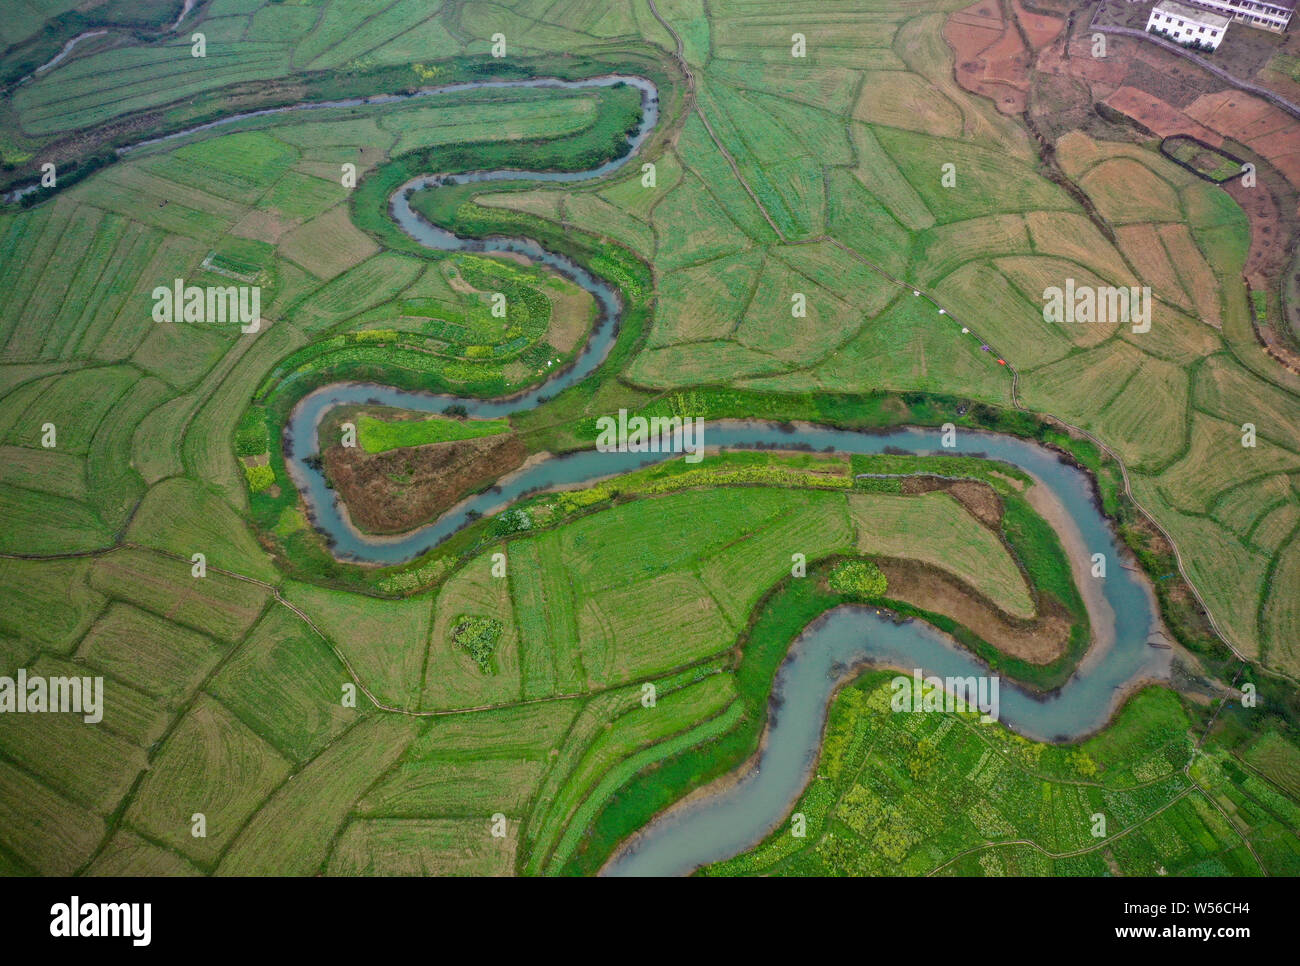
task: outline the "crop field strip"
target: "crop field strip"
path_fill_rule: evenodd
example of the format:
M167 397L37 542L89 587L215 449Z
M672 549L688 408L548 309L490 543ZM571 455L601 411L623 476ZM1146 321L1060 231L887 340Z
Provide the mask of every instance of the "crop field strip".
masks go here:
M586 188L501 194L483 200L606 234L654 261L659 304L648 347L632 362L631 377L661 390L740 375L742 385L779 392L865 388L956 390L973 398L1007 404L1008 382L935 306L975 323L1011 361L1034 315L1035 260L1124 283L1144 276L1132 258L1097 237L1086 244L1033 221L1042 211L1083 221L1071 201L1036 175L1024 132L959 89L944 44L914 43L934 21L922 7L882 9L859 19L830 8L793 12L764 5L658 3L686 39L685 54L699 85L699 114L690 115L670 153L658 156L660 187L647 201L633 177ZM375 143L354 119L313 117L242 135L232 131L125 163L74 189L75 193L1 222L15 253L1 267L4 361L27 368L0 400L2 442L14 448L35 446L35 426L59 423L61 457L86 463L85 479L43 495L42 519L67 521L44 544L36 520L18 529L11 552L88 552L123 542L156 546L181 559L142 556L131 547L99 558L85 587L98 596L83 661L100 654L90 631L101 622L164 609L165 591L129 598L115 558L165 564L187 586L185 515L167 507L170 497L228 522L204 537L216 565L260 580L278 580L242 521L247 496L228 449L236 413L279 358L322 337L377 320L420 287L414 260L380 251L352 226L340 192L326 179L359 145ZM411 786L423 812L373 811L386 784L402 791L403 765L456 756L416 748L450 717L424 724L349 722L337 713L337 682L354 673L386 704L415 703L425 713L465 685L504 683L450 677L435 598L413 599L410 620L393 611L393 627L410 625L429 642L413 656L369 649L397 636L377 628L346 648L348 671L291 611L303 606L334 640L353 617L329 619L330 600L345 596L305 586L285 586L295 608L280 607L262 590L237 624L210 624L211 613L178 594L174 607L145 620L176 620L177 636L222 627L227 652L160 733L157 718L110 736L143 748L161 741L155 766L166 765L174 779L104 776L104 787L125 792L123 816L109 844L84 807L93 788L40 791L48 781L0 748L12 789L67 796L60 813L72 837L95 845L85 857L105 868L121 846L122 870L151 864L201 870L254 871L267 842L278 845L267 860L305 873L324 869L393 871L412 829L441 829L445 847L422 858L435 869L512 771L483 776L485 799L464 806L444 802L447 790ZM1239 229L1208 189L1179 179L1179 168L1117 148L1115 156L1131 164L1149 165L1164 201L1142 217L1154 223L1168 264L1168 306L1210 321L1223 313L1224 337L1184 313L1171 333L1113 334L1091 345L1038 325L1046 354L1017 370L1026 403L1058 413L1112 444L1132 470L1135 493L1174 534L1214 614L1232 617L1242 593L1260 601L1248 627L1227 624L1236 642L1287 669L1300 655L1283 649L1300 617L1278 591L1300 580L1300 539L1286 510L1295 500L1295 399L1242 362L1241 306L1233 306L1230 267L1218 282L1226 304L1208 289L1203 265L1220 263ZM582 523L510 544L544 573L527 581L515 572L500 606L516 611L503 648L518 648L507 689L485 694L501 711L466 712L464 720L571 703L580 691L592 703L643 671L653 677L672 667L644 667L620 655L636 630L613 628L597 587L583 605L543 561L560 560ZM541 38L539 51L643 36L671 47L668 36L641 3L577 18L564 0L447 8L459 21L442 25L440 7L409 25L392 3L319 5L310 66L334 66L388 49L396 62L487 49L483 40L502 17L514 34ZM581 784L552 786L561 764L522 770L538 799L513 802L510 852L478 854L466 868L559 871L578 843L573 839L624 781L651 763L731 728L733 704L645 742L632 731L586 765ZM182 328L160 338L146 311L145 280L195 272L211 251L251 231L264 245L272 324L254 346ZM28 96L32 132L72 106L87 120L239 78L285 74L308 65L263 54L180 89L104 85L115 94ZM190 838L180 814L191 806L166 799L195 783L215 733L262 767L244 765L210 847ZM726 648L765 588L787 566L778 555L741 597L723 600L727 564L717 559L674 588L701 595L715 621L701 639L676 656L705 660ZM1237 465L1207 476L1208 454L1193 452L1193 420L1232 439L1245 383L1272 395L1262 416L1260 470L1244 479ZM330 752L355 770L358 783L321 813L334 821L327 852L291 832L290 819L320 783L289 795L288 778L331 768ZM437 117L436 106L370 112L387 154L368 155L360 170L419 144L417 118ZM211 5L212 42L306 12L272 4ZM278 699L322 728L305 744L290 721L262 713L240 694L259 674L283 689ZM281 645L297 633L313 653L315 704L284 700L294 664ZM773 63L771 80L754 68L772 52L785 59L791 16L810 25L810 70ZM1182 415L1143 425L1133 410L1137 397L1170 390L1189 401ZM1050 383L1052 363L1076 369L1097 359L1099 384L1112 385L1101 408L1091 405L1089 384ZM584 98L565 98L525 137L578 131ZM42 469L22 466L4 480L6 508L21 517ZM871 23L874 38L869 69L834 44L835 30ZM471 109L428 132L429 144L488 136ZM958 204L935 187L931 158L951 155L968 190ZM544 636L559 626L609 629L546 661ZM1236 585L1218 587L1196 559L1215 560L1226 546L1243 565ZM737 561L762 560L776 524L723 549ZM809 291L806 339L788 340L789 290ZM356 239L340 261L306 249L324 229ZM1265 486L1270 497L1264 512L1244 520L1231 501L1239 490ZM1008 297L1002 319L971 297L989 277ZM526 628L516 594L545 600L546 625ZM31 844L0 842L0 859L35 870ZM482 585L454 578L439 592L482 601ZM1105 158L1076 177L1106 198ZM137 693L141 716L159 682L111 679ZM88 301L102 298L119 320L104 331ZM61 271L55 252L90 252L76 272ZM108 53L71 61L95 77L112 59ZM925 280L926 299L895 290L897 278ZM917 111L908 98L927 84L942 98ZM1025 209L1004 208L1008 170ZM853 330L842 329L849 296L864 316ZM1016 146L1011 159L992 153L993 134ZM845 547L840 527L828 527L825 548ZM41 649L38 661L63 660L75 651ZM373 759L354 733L389 750ZM347 298L348 290L384 292L382 300ZM24 575L48 564L3 561ZM223 6L241 8L236 22L218 23ZM320 198L295 211L307 185ZM96 426L78 412L94 398ZM596 754L580 741L566 755ZM968 253L959 244L963 232L977 239Z
M361 58L392 42L396 45L399 63L410 59L402 48L404 36L426 23L432 26L418 44L432 43L423 56L460 53L461 46L430 22L441 12L441 3L430 10L390 0L386 3L332 2L308 12L319 21L303 42L297 39L304 9L290 5L217 2L208 5L193 26L205 33L211 48L204 60L216 60L216 67L198 70L188 54L188 37L150 47L119 47L73 61L27 85L19 95L17 106L20 123L33 134L65 129L136 109L169 103L179 95L203 92L236 81L277 79L297 70L327 69ZM106 76L114 82L106 86L94 82Z

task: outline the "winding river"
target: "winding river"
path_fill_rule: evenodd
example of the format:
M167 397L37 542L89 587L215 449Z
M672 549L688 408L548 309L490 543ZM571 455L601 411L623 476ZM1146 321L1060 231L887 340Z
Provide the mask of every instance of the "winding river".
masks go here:
M756 845L785 820L811 777L820 748L827 710L837 684L864 666L895 668L905 673L920 667L927 676L960 677L989 674L988 668L938 630L921 622L895 624L871 608L849 605L825 613L798 637L776 677L765 740L756 762L734 782L724 779L665 812L634 836L606 865L601 874L620 876L684 876L704 864L726 860ZM1035 740L1059 740L1080 737L1104 726L1132 684L1168 677L1171 651L1149 647L1140 634L1123 638L1103 656L1088 661L1062 688L1045 697L1019 688L1005 678L1000 681L1000 723Z
M848 667L872 664L948 677L987 674L989 668L946 635L921 622L895 624L868 608L845 606L826 614L802 633L779 672L773 689L774 707L757 767L714 794L697 797L657 818L611 861L605 872L620 875L674 875L687 873L703 863L722 860L753 846L782 821L805 786L819 748L828 702ZM1100 729L1136 682L1168 678L1171 651L1147 645L1158 624L1153 598L1138 576L1119 564L1126 556L1107 520L1097 511L1088 477L1049 450L1020 438L970 431L960 432L955 449L942 449L938 430L908 428L873 434L820 427L729 421L705 424L706 445L728 449L807 446L850 453L879 453L890 447L920 454L975 455L1019 466L1047 488L1065 510L1090 553L1104 553L1110 565L1101 588L1108 614L1091 614L1098 637L1114 642L1106 647L1094 645L1068 683L1046 697L1002 680L999 721L1027 737L1045 741L1072 740ZM450 536L479 513L490 514L533 491L591 482L672 457L668 454L621 454L590 450L541 460L502 480L499 486L466 500L432 524L398 537L375 537L352 529L320 474L295 457L291 464L318 526L333 538L337 555L358 561L392 563L416 556ZM293 416L292 431L299 439L314 436L314 421L334 405L377 399L383 404L429 412L440 410L448 398L353 382L328 387L306 398ZM480 415L508 413L509 403L484 403ZM1097 628L1098 620L1111 620L1111 627Z
M658 120L655 88L639 77L608 77L579 82L524 82L531 86L575 87L625 82L641 88L645 115L627 154L596 169L580 172L483 171L451 176L433 174L412 179L394 192L389 205L394 220L415 240L437 250L515 253L548 266L593 293L600 311L592 335L576 363L535 389L510 398L488 400L410 391L372 383L336 383L307 394L292 411L284 436L286 463L317 527L330 538L337 557L366 564L394 564L418 557L482 514L492 514L533 491L587 484L669 458L671 454L602 453L591 450L531 462L487 491L467 499L430 524L396 537L365 534L353 527L334 493L304 458L317 450L317 430L326 414L339 405L370 403L434 414L455 403L477 418L496 418L535 407L540 400L582 380L603 362L613 344L622 310L618 292L574 262L526 238L463 239L426 221L410 207L410 193L447 184L519 180L573 182L599 177L627 164ZM988 673L987 667L948 637L923 622L895 624L865 607L840 607L823 616L801 634L778 673L767 734L757 764L736 781L703 792L656 818L616 855L603 871L616 875L679 875L750 848L782 821L808 781L819 748L829 700L848 668L871 663L946 677ZM1101 589L1112 625L1095 636L1112 644L1093 647L1069 682L1047 697L1003 681L999 720L1023 735L1040 740L1074 739L1103 727L1127 689L1138 681L1168 677L1170 652L1146 644L1158 621L1149 589L1119 563L1125 557L1111 528L1095 506L1088 477L1041 446L1013 437L970 431L959 433L956 448L941 449L938 431L909 428L874 434L819 427L729 421L706 424L704 441L710 448L807 447L851 453L880 453L891 447L909 452L977 455L1019 466L1048 488L1075 525L1084 545L1113 562Z
M488 491L469 498L432 523L396 537L368 535L355 530L321 473L305 462L317 449L317 429L329 410L344 404L374 403L433 414L457 403L477 418L500 417L535 407L541 400L581 381L602 364L613 345L623 308L618 292L575 262L524 237L461 238L426 221L409 206L411 193L447 184L523 180L572 183L600 177L627 165L658 122L658 93L652 82L637 76L610 75L577 81L542 79L448 85L407 94L305 104L240 114L122 149L122 153L266 114L389 103L451 91L516 87L579 89L626 83L641 90L643 117L623 157L580 172L486 171L417 177L399 187L390 200L391 216L415 241L436 250L519 254L547 266L591 292L599 308L592 335L575 363L532 390L509 398L488 400L409 391L371 383L336 383L307 394L294 408L284 432L285 461L315 524L331 541L338 558L368 564L396 564L420 555L455 533L477 514L490 514L533 491L589 483L667 458L671 455L582 452L532 462ZM842 607L825 614L799 637L778 673L768 731L756 766L737 781L692 797L650 823L607 865L606 873L625 875L685 874L701 864L729 857L757 843L783 819L807 782L817 752L830 696L848 668L869 662L944 676L988 673L981 663L945 635L920 622L894 624L864 607ZM940 449L938 431L909 428L873 434L817 427L729 421L706 424L703 441L711 448L808 447L851 453L879 453L890 447L910 452L977 455L1021 467L1041 482L1061 504L1090 552L1103 552L1111 563L1102 590L1113 626L1096 636L1112 644L1093 647L1072 678L1059 691L1044 697L1002 682L1001 721L1027 737L1043 740L1073 739L1102 727L1125 690L1140 680L1167 677L1171 652L1146 645L1158 620L1150 590L1119 563L1124 557L1114 533L1095 507L1088 478L1043 447L1017 438L970 431L959 433L955 449Z

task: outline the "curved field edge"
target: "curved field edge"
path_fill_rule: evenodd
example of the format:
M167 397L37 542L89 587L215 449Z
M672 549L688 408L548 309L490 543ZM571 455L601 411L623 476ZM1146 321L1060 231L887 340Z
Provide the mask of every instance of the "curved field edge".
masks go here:
M526 76L540 69L556 75L562 75L567 71L581 74L588 71L599 72L591 63L574 68L572 58L538 58L505 65L493 65L491 76ZM489 233L495 230L503 230L517 223L526 224L531 235L541 234L535 226L549 223L541 219L517 219L499 214L493 214L483 207L474 205L472 209L473 218L480 222L483 232ZM386 244L392 242L394 234L402 238L385 218L380 217L375 225L371 225L367 228L379 232ZM461 70L480 75L483 71L483 64L465 59L453 61L453 78ZM557 240L547 244L562 251L565 247ZM457 212L457 216L467 216L466 205ZM618 359L612 357L606 368L613 368ZM676 125L665 124L661 126L666 133ZM389 77L396 76L393 69L386 69ZM214 110L210 116L218 116L222 111ZM324 95L326 88L319 88L318 93ZM663 66L649 58L648 63ZM606 240L601 240L606 248L610 248ZM607 67L609 62L603 62L600 67ZM326 78L321 77L319 82L326 83ZM677 86L661 87L675 90ZM634 346L629 348L630 353L636 351ZM358 221L363 217L358 212ZM363 190L367 182L363 180ZM354 205L358 199L354 195ZM370 210L374 215L374 205Z
M1262 738L1282 744L1282 760L1299 757L1284 698L1260 730L1242 720L1248 712L1221 699L1198 704L1165 686L1150 685L1127 692L1103 727L1068 743L1052 744L1024 739L1000 724L966 723L972 733L991 728L997 739L985 739L989 747L1010 745L1011 757L1023 756L1036 763L1045 752L1060 760L1060 779L1069 787L1085 784L1097 773L1096 748L1116 745L1113 768L1130 773L1128 784L1155 785L1180 769L1188 778L1135 823L1114 799L1095 800L1069 833L1082 847L1054 858L1067 859L1109 848L1184 795L1203 795L1202 820L1215 830L1225 855L1249 838L1228 815L1239 803L1255 809L1246 827L1265 827L1270 836L1284 836L1300 810L1300 795L1278 785L1285 780L1277 770L1267 776L1270 787L1252 794L1241 790L1240 772L1223 763L1232 750ZM648 767L605 802L578 851L562 868L562 874L595 875L623 844L686 795L755 762L769 714L771 684L793 641L824 612L851 600L828 592L822 581L787 579L773 589L755 612L746 633L736 677L745 715L730 733L668 757ZM864 752L861 732L835 734L846 694L884 688L897 672L871 667L845 676L830 699L818 754L808 782L786 815L803 812L808 818L809 848L826 829L827 779L838 773L834 755ZM771 874L771 867L801 848L784 819L751 849L700 869L697 874ZM855 839L849 858L876 863L839 874L934 874L973 853L1017 844L991 841L950 855L935 868L880 866L880 852ZM896 770L916 765L923 776L941 758L935 741L912 740L910 760L892 761L893 751L883 752ZM920 720L940 737L962 713L893 715L885 698L884 709L875 711L897 731L917 730L891 724L896 719ZM1217 874L1271 874L1249 841L1230 865L1217 868ZM931 789L935 810L944 811L946 796L970 789L970 775L944 775L954 785ZM1273 874L1294 874L1300 867L1300 849L1275 849ZM1163 743L1131 733L1152 707L1159 709L1160 729ZM1088 838L1089 827L1099 809L1121 825L1099 841ZM894 806L888 813L910 829L923 823L907 819L907 806ZM806 862L794 874L827 875L835 870ZM978 865L957 867L956 874L1003 874ZM1029 866L1012 867L1011 874L1047 874L1053 870ZM1162 762L1166 745L1182 752L1171 768ZM1114 865L1075 869L1070 874L1107 874ZM1140 864L1150 856L1128 851L1122 857ZM1272 801L1280 790L1287 797L1281 806ZM1166 874L1152 865L1139 874ZM760 867L756 857L776 854ZM1195 725L1200 737L1195 743L1189 730ZM1152 774L1140 774L1143 764L1151 765ZM1166 842L1148 851L1159 856Z
M629 384L617 373L643 341L645 323L653 306L650 270L636 255L618 245L572 229L562 232L553 223L522 214L463 203L455 209L456 218L443 224L472 237L515 232L527 234L618 285L624 296L626 316L608 361L587 379L531 411L508 417L533 453L563 453L588 448L597 435L594 415L622 406L645 413L689 411L706 419L759 418L777 421L800 420L846 429L880 429L905 425L936 426L951 419L952 410L965 408L957 398L918 393L874 393L864 396L731 390L725 386L699 387L686 393L653 394ZM422 557L394 568L362 568L337 562L317 541L300 541L292 548L281 546L281 560L295 576L370 593L409 593L434 587L452 569L438 562L453 556L464 562L489 540L490 520L471 525ZM1102 459L1090 445L1044 421L978 403L955 419L957 425L1009 433L1042 442L1059 450L1063 457L1096 473L1101 469ZM362 374L339 367L319 370L291 382L266 380L256 401L266 407L263 417L273 441L270 464L283 479L283 457L275 430L300 398L321 385ZM276 499L259 493L253 495L254 513L266 532L291 504L294 494L288 491ZM1114 480L1102 478L1102 504L1119 504ZM1047 677L1029 672L1025 677L1042 682L1058 679L1070 662L1058 662ZM1086 630L1075 637L1071 658L1076 660L1086 642ZM394 382L404 388L440 388L401 377ZM384 181L402 183L425 163ZM386 203L386 192L371 196L369 210ZM996 651L980 648L983 657L996 657ZM1064 596L1075 592L1068 581Z
M517 232L536 239L549 249L566 254L622 290L627 314L610 357L595 374L534 411L510 417L532 452L567 452L595 438L591 412L609 412L621 407L653 411L654 404L683 394L651 392L629 383L621 373L643 343L654 305L654 277L647 264L619 243L528 214L474 204L471 198L483 190L467 186L439 189L437 211L424 214L470 238ZM688 391L693 414L715 417L801 419L841 428L881 427L895 425L937 425L945 422L988 428L1045 441L1069 452L1071 457L1100 477L1102 505L1154 578L1179 569L1171 556L1151 547L1142 516L1122 492L1123 473L1089 441L1029 413L1012 413L979 403L959 418L940 411L946 401L959 409L962 399L918 393L830 396L735 390L722 386L700 386ZM420 152L365 179L353 199L354 219L385 245L424 250L396 228L387 217L387 192L413 175L446 168L434 151ZM1182 641L1197 650L1213 649L1215 636L1181 579L1156 585L1166 617ZM342 584L359 585L324 555L311 553L313 570ZM346 370L316 372L293 388L293 396L348 375ZM674 128L675 114L668 109L644 155L649 158ZM273 395L267 428L281 424L292 404ZM279 505L275 514L259 514L264 533L286 508ZM272 462L279 476L281 455L273 449ZM464 194L454 205L446 199L459 190ZM411 388L438 388L430 385L409 380ZM864 399L869 413L852 412ZM914 410L931 408L936 412L920 415ZM416 563L402 569L407 572L421 569ZM901 400L902 405L894 412L886 411ZM464 167L479 166L466 158Z
M1251 625L1268 625L1270 634L1274 627L1284 627L1289 615L1278 595L1274 592L1271 596L1261 595L1258 618ZM402 72L407 65L382 68L374 72L373 77L385 76L394 82L411 83L409 72L403 77ZM1275 663L1281 648L1283 635L1280 631L1276 636L1280 640L1270 641L1271 650L1247 651L1252 656ZM484 71L483 63L467 57L449 58L446 63L454 66L454 70ZM1145 505L1151 507L1155 516L1166 520L1174 511L1161 503L1153 503L1149 493L1140 493L1139 497ZM1207 583L1207 567L1196 568L1197 561L1194 554L1188 574L1194 582L1193 597L1197 592L1196 587ZM212 100L207 102L208 117L221 114L219 91L213 91L210 95L206 93L197 99L201 101L211 96ZM181 108L174 102L172 105L162 105L169 110L158 109L162 119L160 123L175 127L174 112ZM712 14L705 10L698 18L692 18L692 29L702 29L707 32ZM695 63L695 55L709 52L698 49L694 43L688 43L683 54L689 62ZM328 85L331 79L322 72L309 72L312 84ZM1210 609L1216 613L1225 609L1224 600L1220 597L1210 600ZM362 87L371 82L372 74L366 68L358 73ZM493 65L488 69L500 72L515 69L514 64L506 65ZM684 11L668 11L669 22L685 15ZM1185 527L1180 533L1180 541L1189 542L1193 539ZM707 73L705 64L698 64L698 73L702 76ZM1277 569L1275 565L1270 567L1265 576L1271 578ZM906 34L917 39L918 33L909 27ZM945 70L951 66L945 56L941 65ZM1182 570L1182 561L1175 559L1175 569ZM1226 636L1231 640L1238 632L1232 629ZM375 89L383 89L386 83L375 82ZM349 75L349 86L356 82L353 75ZM1199 521L1189 518L1186 522L1189 526ZM1274 560L1278 559L1283 551L1277 550ZM651 44L640 44L649 49L655 49ZM542 63L547 58L539 58L535 63ZM615 49L623 45L605 45ZM1190 606L1193 610L1198 604L1194 601ZM550 58L558 62L565 58ZM909 70L916 70L909 62ZM668 27L668 33L672 35L672 29ZM1291 551L1290 556L1294 559L1295 554ZM932 56L935 51L928 51ZM695 74L690 74L692 81ZM320 87L321 92L327 87ZM949 91L950 98L954 92ZM705 48L711 48L711 43ZM688 72L692 69L686 66ZM1271 614L1273 619L1268 619Z
M585 839L565 869L587 871L598 867L623 837L690 790L744 762L757 746L771 679L784 648L771 653L766 685L750 686L745 716L737 729L656 765L615 794L616 804L632 799L644 802L629 819L622 805L601 807L593 831L594 839ZM693 389L689 394L692 411L710 418L798 419L841 428L877 428L900 425L941 425L961 400L918 393L839 396L743 392L716 386ZM606 412L621 404L652 413L656 407L673 406L675 394L653 394L631 386L616 376L619 358L629 359L641 334L637 326L649 284L630 290L623 285L628 316L610 359L590 378L539 409L510 419L535 451L563 452L581 448L595 438L594 419L588 412ZM1141 519L1123 493L1119 470L1094 444L1030 414L978 404L957 420L959 425L1009 432L1056 446L1066 458L1090 470L1100 503L1114 517L1126 511L1134 525ZM460 232L486 234L513 231L536 238L549 248L576 255L575 247L548 222L528 216L461 205L455 227ZM462 562L493 540L489 520L471 526L423 558L396 570L396 574L434 573L433 580L416 578L416 587L427 588L442 582L437 578L459 568L435 566L436 560L456 552ZM1224 648L1191 613L1176 622L1183 636L1224 661ZM623 249L623 264L641 269L648 284L648 271L640 260ZM1133 545L1139 533L1120 518L1120 530ZM331 568L334 577L355 576L357 567ZM784 641L785 646L808 621L795 621ZM1145 563L1166 566L1157 556L1145 551ZM603 240L599 245L603 255L620 249ZM826 599L809 620L834 604ZM913 611L943 627L941 619ZM1171 594L1161 595L1167 612ZM568 408L568 421L556 412ZM362 589L353 579L340 581Z
M673 64L656 58L645 44L612 44L596 52L562 55L547 53L489 61L465 55L437 60L432 73L414 74L410 63L377 65L353 64L345 75L331 70L296 71L293 85L233 83L157 106L130 111L106 121L57 135L42 145L40 156L53 155L61 158L64 169L56 186L24 197L19 206L26 208L42 204L97 171L120 160L118 151L155 138L172 138L185 131L220 122L234 114L288 108L316 102L410 93L429 88L476 81L521 80L547 76L571 80L593 75L592 64L599 62L605 72L617 71L619 64L633 64L662 76L672 73ZM40 178L41 171L33 156L0 170L0 189L6 191ZM215 128L217 134L253 130L276 124L274 114Z

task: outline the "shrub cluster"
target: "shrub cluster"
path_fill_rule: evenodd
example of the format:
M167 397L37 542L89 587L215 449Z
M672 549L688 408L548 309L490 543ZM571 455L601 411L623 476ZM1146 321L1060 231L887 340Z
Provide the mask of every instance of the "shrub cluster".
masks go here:
M456 645L465 649L481 670L489 674L492 655L502 633L503 625L499 620L481 616L460 615L457 619L452 632L453 641Z
M847 561L836 566L829 577L829 584L835 591L865 599L876 599L885 596L888 585L886 575L871 561Z

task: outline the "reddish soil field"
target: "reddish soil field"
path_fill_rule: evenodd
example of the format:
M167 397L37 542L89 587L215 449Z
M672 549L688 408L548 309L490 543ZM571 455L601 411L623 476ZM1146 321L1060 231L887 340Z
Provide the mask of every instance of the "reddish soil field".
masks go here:
M1244 273L1253 288L1266 287L1270 278L1276 278L1286 267L1289 247L1288 240L1280 229L1279 214L1275 200L1270 192L1244 187L1236 180L1225 185L1225 189L1243 209L1250 219L1252 235L1251 248L1245 267Z
M1054 41L1059 35L1065 23L1057 17L1027 11L1018 0L1013 0L1013 7L1016 16L1030 43L1035 50L1041 49Z
M1086 82L1093 101L1121 113L1161 137L1184 133L1219 148L1228 140L1244 145L1277 173L1262 169L1256 190L1234 184L1225 187L1251 219L1251 246L1245 274L1253 288L1273 287L1287 267L1287 255L1295 241L1300 210L1295 191L1300 191L1300 139L1297 135L1297 119L1259 97L1240 90L1179 55L1136 38L1107 34L1105 58L1092 56L1092 33L1087 29L1094 7L1079 8L1067 37L1062 19L1027 11L1020 0L983 0L950 15L944 36L957 53L956 79L968 90L991 98L999 109L1011 113L1015 104L1022 104L1040 125L1064 109L1062 104L1028 102L1033 72ZM1270 355L1289 368L1296 366L1296 355L1270 346ZM1088 124L1083 114L1071 113L1057 123L1057 137L1064 123ZM1247 32L1238 52L1250 61L1252 36ZM1020 38L1022 29L1032 45L1031 60L1020 62L1027 50ZM1015 88L1020 98L1013 104L1006 91ZM1276 183L1279 174L1290 187ZM1040 85L1039 92L1058 89Z
M954 51L958 82L964 87L990 99L1002 113L1021 114L1027 106L1028 68L1031 58L1013 25L1006 23L997 0L978 0L971 6L955 12L948 18L943 31L945 39Z
M1104 100L1107 105L1132 118L1161 137L1166 137L1179 134L1191 136L1215 147L1221 147L1224 137L1194 120L1182 111L1143 90L1129 86L1123 86Z
M986 527L992 530L1000 536L1000 525L1003 513L1003 506L995 490L986 483L975 481L954 481L932 476L914 476L902 480L902 493L911 495L940 490L948 493Z

